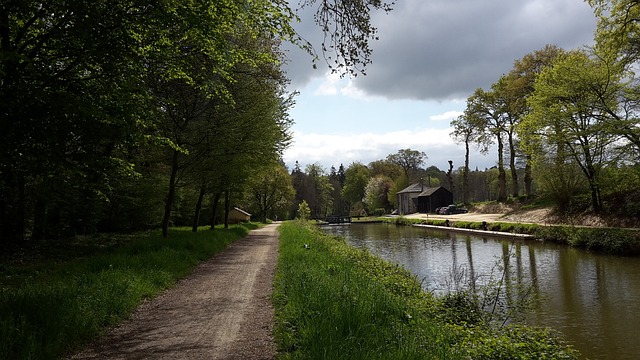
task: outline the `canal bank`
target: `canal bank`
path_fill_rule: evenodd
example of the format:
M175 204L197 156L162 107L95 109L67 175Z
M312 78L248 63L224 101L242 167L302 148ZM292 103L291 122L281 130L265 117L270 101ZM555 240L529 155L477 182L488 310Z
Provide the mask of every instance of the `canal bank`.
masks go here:
M548 330L500 323L480 312L477 305L464 296L435 296L430 292L423 291L421 280L403 267L349 245L339 238L322 233L320 228L292 221L281 226L280 256L273 299L276 309L276 339L284 357L299 358L324 358L349 359L485 359L509 358L530 359L577 359L578 355ZM381 224L354 224L346 226L328 226L324 228L340 231L378 226L390 229L413 229Z
M447 225L446 220L444 226L433 225L419 224L415 224L412 226L443 231L447 231L467 234L471 234L479 236L497 237L513 239L526 240L534 240L537 238L535 236L530 234L514 233L496 231L473 229L452 227ZM489 225L485 223L486 224L483 225L486 229Z
M520 215L515 217L502 214L489 214L468 213L451 215L413 214L406 216L387 217L382 221L402 225L426 225L445 228L451 231L468 231L472 233L477 231L480 235L484 231L495 232L496 236L512 237L516 234L530 235L529 239L535 239L562 244L589 251L625 256L640 256L640 229L633 228L598 227L579 225L550 224L543 221L544 217L538 216L537 220Z
M615 256L582 250L550 242L531 241L483 236L422 227L392 225L388 224L368 225L355 225L323 228L330 234L346 238L350 245L367 250L412 272L428 292L443 294L450 291L467 290L475 286L477 291L482 291L484 284L498 281L503 277L498 268L508 269L503 278L511 284L502 289L526 288L534 302L525 317L528 324L549 327L559 331L589 359L640 359L640 344L636 341L637 325L640 321L640 258Z

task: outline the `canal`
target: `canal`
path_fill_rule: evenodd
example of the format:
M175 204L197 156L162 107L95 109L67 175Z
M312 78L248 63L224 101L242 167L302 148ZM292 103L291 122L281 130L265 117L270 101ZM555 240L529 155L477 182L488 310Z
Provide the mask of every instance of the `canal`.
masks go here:
M400 264L415 274L422 283L425 290L437 293L445 293L460 287L467 283L480 287L506 268L506 279L526 285L530 295L537 300L526 316L528 324L550 327L562 333L565 339L589 359L640 359L640 258L620 257L597 254L551 243L493 238L413 227L382 224L354 224L349 225L323 226L326 232L344 237L353 246L364 248L385 259Z

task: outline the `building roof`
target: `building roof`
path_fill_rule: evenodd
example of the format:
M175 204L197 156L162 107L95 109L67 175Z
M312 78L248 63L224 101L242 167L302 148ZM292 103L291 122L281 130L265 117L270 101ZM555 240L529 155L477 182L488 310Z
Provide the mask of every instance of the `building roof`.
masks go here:
M419 183L415 183L400 191L396 194L407 193L419 193L418 197L419 196L430 196L440 189L441 188L442 188L447 191L450 191L441 186L437 187L425 187L421 184Z
M251 214L239 208L235 207L232 209L235 210L241 213L242 214L243 214L250 217L251 215Z
M423 188L421 184L419 183L415 183L417 184L413 184L402 190L398 192L397 193L397 194L406 193L419 193L423 191Z

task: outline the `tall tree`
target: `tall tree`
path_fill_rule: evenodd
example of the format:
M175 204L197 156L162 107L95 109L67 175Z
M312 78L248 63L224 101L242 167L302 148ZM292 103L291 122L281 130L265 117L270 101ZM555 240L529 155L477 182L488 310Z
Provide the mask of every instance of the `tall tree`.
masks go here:
M353 209L354 205L362 202L365 195L365 190L370 178L370 171L363 163L355 162L348 166L345 172L345 183L343 189L343 197L348 202L350 207Z
M483 129L487 134L492 136L497 145L498 165L498 183L499 189L497 199L500 203L507 200L506 174L504 167L504 138L507 123L505 111L505 102L501 95L493 89L489 92L479 88L475 91L473 95L467 99L467 107L465 111L465 115L470 123L479 129Z
M386 160L399 166L403 169L405 177L411 181L417 181L417 173L419 169L424 163L428 156L424 152L410 149L400 149L397 153L388 155Z
M479 147L483 152L487 152L487 147L485 138L483 138L484 132L480 130L467 120L466 116L462 115L450 123L453 128L451 135L456 142L463 142L465 145L465 163L463 169L463 180L462 185L463 191L462 202L465 204L469 204L469 192L470 188L469 177L470 170L469 169L469 157L471 144L477 143Z
M554 45L546 45L544 48L525 55L523 58L515 61L513 69L508 74L507 79L506 90L510 99L509 104L510 111L512 115L510 118L510 126L511 136L513 136L513 131L518 132L519 124L525 115L530 112L529 108L527 104L527 99L534 90L534 83L537 75L546 67L552 65L556 58L565 51ZM525 194L529 197L533 195L533 183L531 157L524 153L525 161L525 172L524 176ZM520 143L517 147L521 148Z
M558 58L553 67L549 67L542 71L535 83L535 90L529 100L532 111L523 122L527 131L522 133L533 138L539 152L544 143L556 146L557 162L564 162L565 154L579 166L588 182L591 195L591 206L596 213L602 210L600 171L606 160L606 147L616 141L602 119L604 115L597 104L606 96L605 101L617 101L607 90L611 82L609 67L598 58L591 58L583 51L572 51ZM535 154L535 147L528 150L535 155L545 156L541 153Z
M294 196L294 191L289 174L282 164L277 163L265 168L261 171L253 173L250 180L247 185L247 202L259 211L259 217L262 222L266 221L271 212L280 208L288 208Z

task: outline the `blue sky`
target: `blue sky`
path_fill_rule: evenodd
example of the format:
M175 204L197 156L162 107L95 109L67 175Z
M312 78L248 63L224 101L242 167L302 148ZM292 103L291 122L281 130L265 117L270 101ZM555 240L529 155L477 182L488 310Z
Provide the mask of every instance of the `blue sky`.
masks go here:
M456 168L464 164L464 147L451 140L449 123L464 111L466 98L477 88L489 88L501 75L510 71L514 61L551 43L570 50L592 44L596 21L589 6L581 0L399 0L390 14L373 14L373 22L378 28L380 40L372 44L372 64L368 66L367 75L342 79L329 73L324 63L318 63L318 69L313 70L310 55L289 46L287 72L292 81L290 89L301 92L290 114L295 122L293 127L294 143L284 154L285 163L291 168L297 159L303 167L311 163L318 163L328 170L331 166L348 165L357 160L365 164L405 148L423 151L427 154L426 166L434 165L443 170L448 167L447 160L453 160ZM300 34L318 46L322 37L307 13L301 13L302 22L297 27ZM485 156L474 150L469 166L483 169L495 165L497 156L493 150Z

